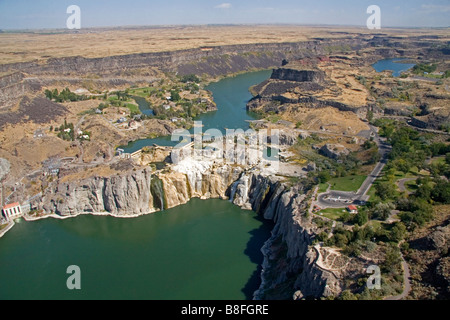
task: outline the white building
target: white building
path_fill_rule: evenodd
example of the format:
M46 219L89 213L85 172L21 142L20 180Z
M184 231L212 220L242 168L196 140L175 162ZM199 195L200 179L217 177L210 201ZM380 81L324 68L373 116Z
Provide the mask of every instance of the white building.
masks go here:
M9 221L21 216L22 215L22 211L19 203L13 203L4 206L2 211L5 218Z

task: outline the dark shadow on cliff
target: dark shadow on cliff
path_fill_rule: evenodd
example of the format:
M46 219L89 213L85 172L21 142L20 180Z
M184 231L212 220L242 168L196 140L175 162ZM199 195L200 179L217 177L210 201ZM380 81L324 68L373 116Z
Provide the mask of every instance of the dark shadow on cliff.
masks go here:
M250 277L243 289L241 291L244 293L247 300L252 300L254 292L258 289L261 283L261 275L263 259L263 255L261 249L266 241L270 238L271 232L274 226L273 221L268 221L258 216L254 218L262 223L260 227L249 232L251 235L251 237L247 244L244 254L248 256L251 262L257 264L257 268Z

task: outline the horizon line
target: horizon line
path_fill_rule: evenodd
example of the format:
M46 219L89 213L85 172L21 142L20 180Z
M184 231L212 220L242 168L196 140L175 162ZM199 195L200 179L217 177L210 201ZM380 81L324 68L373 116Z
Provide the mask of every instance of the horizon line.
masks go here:
M235 23L231 24L225 23L223 24L184 24L150 25L127 25L105 26L95 26L83 27L80 29L70 29L62 27L54 28L4 28L0 27L0 31L11 33L19 32L42 31L58 31L71 32L75 33L84 30L118 29L137 29L165 28L188 27L228 27L251 26L286 26L309 27L326 27L355 28L360 28L367 29L366 25L327 24L309 24L287 23ZM435 26L385 26L380 29L372 30L373 31L380 31L384 29L450 29L450 26L443 26L439 27Z

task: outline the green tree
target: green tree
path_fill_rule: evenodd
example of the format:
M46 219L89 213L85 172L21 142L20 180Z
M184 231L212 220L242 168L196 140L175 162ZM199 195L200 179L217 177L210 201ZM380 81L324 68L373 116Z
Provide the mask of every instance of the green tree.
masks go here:
M439 142L438 143L434 143L429 146L429 150L431 151L433 157L434 156L445 155L446 153L450 151L450 147L445 144L446 143Z
M367 223L369 219L368 216L367 212L363 211L361 211L355 216L354 221L356 225L362 226Z
M349 243L349 240L345 234L344 234L339 233L334 236L336 245L339 247L343 248L344 247Z
M199 83L200 81L200 79L194 74L188 74L190 75L185 75L181 77L180 81L184 83L191 82Z
M429 178L418 178L416 184L417 182L418 187L414 194L416 196L415 197L423 199L427 201L430 199L432 190L431 182Z
M372 212L373 218L377 218L377 219L385 221L390 215L391 211L394 209L394 205L391 203L377 203L373 209L372 208Z
M329 172L325 170L323 171L321 171L318 175L319 184L320 183L324 183L328 182L331 178L331 176Z
M338 298L338 300L358 300L356 295L354 295L350 290L346 290L342 292Z
M391 230L389 236L390 240L398 243L404 239L407 233L407 229L405 225L401 222L397 222Z
M53 99L53 95L52 91L51 91L47 89L45 91L45 95L47 98L47 99L51 100Z
M390 182L386 181L382 182L379 182L379 183L375 185L376 195L380 197L382 200L386 200L393 197L396 193L394 185Z
M433 200L439 203L446 204L450 204L450 182L448 182L443 179L438 179L434 187L431 191L431 195L430 195Z
M352 216L348 211L346 211L341 215L340 220L341 220L345 223L346 223L352 220L353 217Z
M176 90L172 90L171 93L171 97L172 101L176 102L180 100L181 100L181 98L179 94Z
M362 146L365 150L367 150L371 149L376 146L376 143L372 141L368 140L366 140Z
M369 110L368 111L366 117L369 122L372 122L374 115L373 111Z
M374 148L369 151L369 160L367 162L368 165L374 164L380 161L381 157L381 156L378 151L378 147Z
M401 220L408 228L412 230L417 226L421 226L432 219L433 215L433 206L424 199L416 198L409 199L399 199L397 202L397 209L401 211L400 216Z
M412 166L410 161L403 159L398 159L394 160L394 165L396 168L398 170L404 173L405 174L407 174L410 170Z
M382 271L385 273L390 273L390 274L394 273L399 269L401 260L401 255L399 249L395 246L389 246L386 251L385 258L385 259L382 265Z

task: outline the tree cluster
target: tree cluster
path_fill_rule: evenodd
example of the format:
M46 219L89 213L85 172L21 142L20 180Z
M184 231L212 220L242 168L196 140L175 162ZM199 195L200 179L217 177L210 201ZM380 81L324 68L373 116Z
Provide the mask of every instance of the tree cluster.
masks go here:
M54 89L53 91L46 89L44 93L45 93L45 95L49 100L53 100L59 103L66 102L71 101L69 102L81 101L89 99L86 95L78 95L70 91L70 89L66 88L59 93L57 89Z

